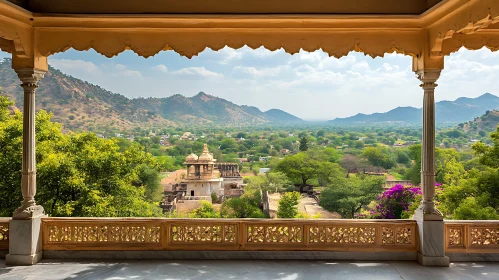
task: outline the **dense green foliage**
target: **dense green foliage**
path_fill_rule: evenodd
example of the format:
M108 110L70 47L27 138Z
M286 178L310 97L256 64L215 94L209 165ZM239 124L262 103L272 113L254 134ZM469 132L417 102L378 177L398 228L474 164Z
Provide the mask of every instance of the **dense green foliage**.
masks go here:
M320 205L326 209L338 213L344 218L355 218L355 214L370 204L383 190L384 177L378 176L371 176L359 175L348 178L336 177L332 182L321 194Z
M298 213L297 206L300 198L300 194L297 192L287 192L283 194L282 193L281 199L280 197L277 213L277 217L282 218L294 218Z
M98 138L94 133L63 134L60 125L51 122L51 115L42 110L36 115L37 171L37 202L43 206L50 216L101 216L120 217L141 216L145 217L162 215L158 204L161 194L158 178L158 166L154 158L143 150L140 145L134 144L122 151L116 141ZM20 204L22 198L21 191L22 129L22 116L20 112L8 113L9 102L3 97L0 101L0 169L0 216L10 216Z
M41 110L36 116L38 185L37 202L45 207L47 213L53 216L161 216L158 204L162 196L158 171L173 171L181 168L186 155L201 150L206 142L218 161L238 162L243 175L258 174L263 166L272 169L268 174L245 178L246 190L244 196L225 200L219 213L213 206L204 205L190 217L220 217L255 218L264 217L261 207L261 191L286 193L311 185L322 191L320 204L328 210L339 213L343 218L358 217L372 209L377 196L382 194L383 174L388 174L399 180L410 180L415 187L420 183L421 157L421 129L406 127L353 127L348 129L331 127L308 126L228 128L192 126L188 129L170 126L159 129L134 129L135 136L114 134L125 132L112 130L106 136L89 133L63 133L60 125L51 121L51 115ZM442 184L437 190L438 207L448 219L499 219L499 131L489 134L490 122L497 115L490 111L476 125L472 122L456 127L438 130L436 137L436 181ZM4 97L0 96L0 192L0 215L9 216L20 204L22 128L22 115L18 112L12 113L11 103ZM419 203L417 197L401 217L408 217ZM286 217L298 216L287 213Z

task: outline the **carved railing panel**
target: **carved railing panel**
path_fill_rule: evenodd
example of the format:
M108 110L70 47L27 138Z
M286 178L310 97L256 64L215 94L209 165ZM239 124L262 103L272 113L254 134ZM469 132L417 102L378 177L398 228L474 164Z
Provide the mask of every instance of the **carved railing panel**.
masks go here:
M375 239L376 231L374 226L351 226L345 225L343 226L311 226L309 229L309 243L322 243L345 244L359 245L362 244L375 244Z
M153 248L157 247L161 245L161 224L154 220L142 221L134 219L128 221L124 221L120 219L65 219L49 218L43 220L43 240L44 248L53 249L69 248L78 249L78 248L89 249L104 250L108 248L117 249L134 249L142 247Z
M416 221L360 220L270 220L240 219L98 219L44 218L43 223L43 250L233 250L299 250L334 251L416 251Z
M9 223L10 219L0 219L0 250L8 250L9 244Z
M268 225L262 224L256 225L247 225L247 237L246 242L247 244L256 243L279 243L283 244L288 243L303 243L303 226L287 225L280 225L272 224Z
M227 225L220 224L216 225L204 224L177 224L173 223L170 227L171 234L170 239L172 243L235 243L237 235L237 224L225 224Z
M470 253L486 253L488 252L499 253L499 221L445 221L445 247L447 252Z

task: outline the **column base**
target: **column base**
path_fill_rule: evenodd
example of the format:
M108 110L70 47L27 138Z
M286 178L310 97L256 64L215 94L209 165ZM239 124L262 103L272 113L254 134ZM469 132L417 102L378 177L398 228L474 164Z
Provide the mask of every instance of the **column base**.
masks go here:
M14 220L15 219L22 220L27 220L45 216L44 209L41 205L32 205L34 206L25 207L21 207L16 210L13 215Z
M41 251L37 253L32 255L18 255L8 254L6 255L5 260L6 265L13 265L24 266L33 265L37 263L42 260L43 256L43 252Z
M9 253L6 257L6 264L13 265L33 265L42 259L42 234L41 223L42 217L23 220L11 220L9 224Z
M448 256L439 257L425 256L418 252L418 263L424 266L430 266L449 267L450 265L450 260Z
M421 265L428 266L449 266L450 262L448 257L445 254L445 237L443 217L435 213L424 213L421 209L417 209L413 218L417 221L418 227L419 248L418 257L418 261Z

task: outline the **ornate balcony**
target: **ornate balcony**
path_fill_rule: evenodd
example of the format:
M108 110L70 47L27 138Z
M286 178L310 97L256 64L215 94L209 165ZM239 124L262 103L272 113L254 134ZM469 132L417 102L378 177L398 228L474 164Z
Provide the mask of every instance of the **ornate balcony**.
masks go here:
M267 258L272 251L273 258L304 258L328 259L334 257L364 260L382 259L387 260L415 260L418 247L417 224L415 220L312 220L290 219L275 220L261 219L172 219L120 218L42 218L42 247L45 257L56 258L80 257L95 258L134 258L134 251L140 251L140 259L157 258L167 256L174 258L178 255L184 258L243 258L256 257ZM483 260L499 260L499 221L445 221L445 247L447 256L456 261ZM9 218L1 218L0 223L0 256L4 256L8 248ZM117 250L129 254L114 254ZM110 250L110 254L100 252Z

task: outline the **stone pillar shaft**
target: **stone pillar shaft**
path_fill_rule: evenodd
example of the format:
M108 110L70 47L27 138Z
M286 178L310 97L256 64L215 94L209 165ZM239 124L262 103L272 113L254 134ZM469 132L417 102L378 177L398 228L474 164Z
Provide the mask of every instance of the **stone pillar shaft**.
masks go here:
M435 157L435 118L434 91L436 84L432 85L428 85L424 86L423 110L422 153L421 180L423 199L426 203L434 203L435 189L435 163L434 165Z
M9 253L6 257L5 262L9 265L31 265L37 263L42 257L41 219L44 215L43 207L35 204L36 186L36 175L35 124L35 92L37 88L37 83L43 78L45 71L33 69L16 69L18 76L21 81L24 92L23 125L23 142L22 165L22 183L21 187L23 198L22 204L14 213L9 225Z
M437 86L436 81L439 78L440 70L426 70L418 73L419 78L422 82L421 86L424 90L423 105L423 125L421 171L421 186L423 197L421 205L419 209L423 215L425 220L443 220L442 215L435 206L434 200L435 192L435 108L434 93Z
M43 77L45 72L33 69L21 69L16 71L24 89L23 127L22 180L22 184L21 188L23 197L23 201L21 207L17 209L13 216L14 219L29 219L38 216L44 215L43 208L35 203L36 187L36 150L35 143L36 139L35 134L35 92L38 87L38 83Z
M416 211L414 217L418 224L418 233L419 245L418 260L422 265L437 266L449 266L449 259L445 254L445 245L443 216L436 207L434 202L435 192L435 112L434 91L437 86L436 82L440 74L441 69L423 70L417 72L419 78L422 82L421 86L424 90L423 105L423 127L422 148L421 171L421 187L423 195L420 207Z

